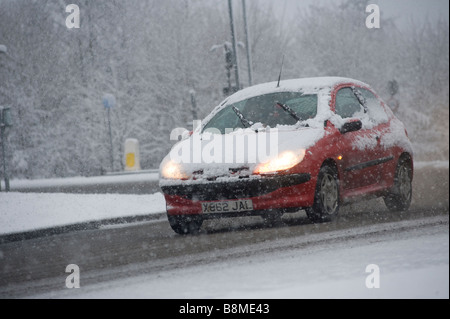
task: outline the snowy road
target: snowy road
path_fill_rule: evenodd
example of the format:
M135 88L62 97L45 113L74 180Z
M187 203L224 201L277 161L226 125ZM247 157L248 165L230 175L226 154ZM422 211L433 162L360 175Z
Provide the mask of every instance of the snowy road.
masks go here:
M199 236L176 236L165 221L86 231L5 244L0 247L0 297L89 298L243 298L392 297L448 298L449 238L448 211L413 210L404 215L395 215L382 210L363 214L356 206L342 214L338 221L319 225L311 224L302 213L290 216L275 228L265 228L257 217L237 221L229 220L208 222ZM378 264L385 279L383 289L374 290L365 288L365 267L370 264ZM68 264L77 264L80 268L81 289L67 289L65 268Z
M31 239L0 243L0 298L42 297L47 298L298 298L449 298L449 233L448 164L443 167L434 165L418 167L415 180L413 204L409 212L401 214L388 213L381 198L344 207L338 220L332 223L311 224L304 212L283 216L283 223L271 228L265 227L259 217L206 221L199 236L178 236L171 229L166 218L132 224L103 226L98 229L82 230ZM42 227L56 226L87 220L124 216L126 212L132 214L149 214L151 210L158 212L165 207L160 195L91 195L2 193L0 208L4 233ZM66 289L66 267L71 263L80 267L81 289ZM364 270L371 263L380 267L381 285L379 289L366 289L365 282L368 275ZM111 211L117 211L118 216L112 216Z

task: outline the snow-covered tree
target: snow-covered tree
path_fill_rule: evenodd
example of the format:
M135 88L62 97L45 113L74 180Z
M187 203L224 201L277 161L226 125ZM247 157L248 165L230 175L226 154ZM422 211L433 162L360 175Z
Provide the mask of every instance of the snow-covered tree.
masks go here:
M202 118L224 98L223 89L227 84L224 53L221 49L211 52L211 48L231 41L227 1L202 0L124 0L77 1L81 14L80 29L67 29L66 24L66 3L58 0L0 0L0 43L8 48L8 55L0 54L0 105L11 105L15 126L8 131L8 159L12 178L27 178L78 175L96 175L110 169L107 114L102 104L104 93L114 94L117 102L111 113L114 165L117 170L123 166L123 143L128 138L138 138L141 148L141 167L156 168L173 143L168 137L174 127L187 127L193 119L190 93L195 91L198 108L198 117ZM283 79L309 76L336 75L352 77L368 82L387 100L387 82L396 79L400 87L397 97L401 103L398 115L406 123L420 157L448 158L448 122L439 120L448 112L448 23L434 21L421 25L411 23L410 32L397 30L393 21L383 20L381 29L366 29L365 24L367 1L345 1L343 5L301 7L293 20L279 19L274 12L275 3L264 6L259 1L247 1L254 84L277 80L283 54L285 58ZM233 1L238 42L244 42L241 1ZM247 66L245 49L239 48L241 84L247 86Z

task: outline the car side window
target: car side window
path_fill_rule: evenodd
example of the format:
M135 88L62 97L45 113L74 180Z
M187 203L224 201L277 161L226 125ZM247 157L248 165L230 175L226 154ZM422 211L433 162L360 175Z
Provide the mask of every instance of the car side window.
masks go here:
M356 90L360 92L363 97L365 98L366 102L373 101L378 101L377 97L370 91L366 89L362 88L357 88Z
M356 113L363 111L363 108L356 97L351 88L343 88L339 90L336 96L336 100L335 104L336 114L341 116L343 118L347 118L354 117Z
M361 94L364 98L366 102L365 103L366 108L368 111L368 115L372 123L377 124L385 123L390 119L384 108L380 100L370 91L366 89L360 88L356 88Z

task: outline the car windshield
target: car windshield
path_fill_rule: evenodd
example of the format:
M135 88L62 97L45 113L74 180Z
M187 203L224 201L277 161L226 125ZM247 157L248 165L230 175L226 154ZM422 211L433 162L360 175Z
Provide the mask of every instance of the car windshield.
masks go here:
M278 125L293 125L298 122L291 114L282 107L282 105L289 107L298 117L302 121L315 117L317 113L318 98L316 94L305 95L299 92L281 92L257 96L227 106L215 115L205 126L203 131L215 129L224 134L239 128L245 128L241 119L232 108L237 108L249 123L260 123L264 126L274 128Z

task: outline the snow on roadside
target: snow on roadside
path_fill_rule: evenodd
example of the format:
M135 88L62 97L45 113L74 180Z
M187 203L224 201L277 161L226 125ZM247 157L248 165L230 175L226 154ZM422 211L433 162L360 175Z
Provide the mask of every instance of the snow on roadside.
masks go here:
M59 178L46 179L26 180L11 180L10 184L12 189L19 188L38 188L43 187L66 186L95 185L126 182L134 182L159 181L159 172L151 172L149 173L139 173L127 174L109 175L90 177L81 177ZM2 189L4 189L4 182L2 185Z
M146 215L165 212L165 201L162 193L157 193L150 195L128 195L108 194L104 195L100 194L90 195L69 194L5 193L0 193L0 235L43 229L53 227L64 226L92 221L122 217Z

